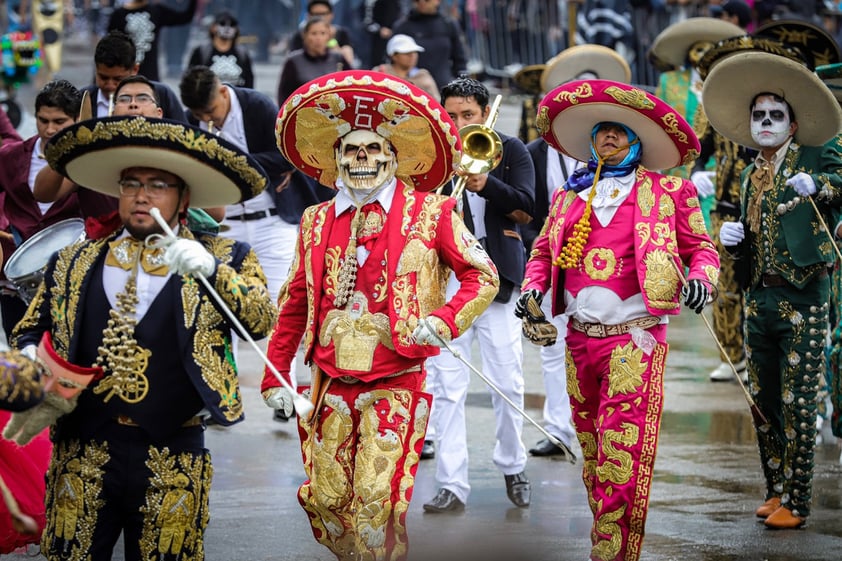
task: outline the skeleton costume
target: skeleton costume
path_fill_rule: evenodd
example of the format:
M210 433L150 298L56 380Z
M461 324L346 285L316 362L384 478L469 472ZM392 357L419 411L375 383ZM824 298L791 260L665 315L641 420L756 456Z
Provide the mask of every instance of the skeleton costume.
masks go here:
M449 180L461 145L454 125L440 104L415 86L376 71L351 71L327 75L302 86L281 106L277 129L279 146L285 157L303 172L340 191L332 201L308 208L302 218L296 258L279 300L279 318L266 354L285 377L303 336L306 362L312 367L314 413L299 419L306 480L297 495L310 520L315 538L341 559L401 560L407 556L406 516L432 399L424 390L424 359L438 353L437 347L417 343L422 324L447 341L463 333L493 300L499 283L495 266L455 211L455 200L426 192ZM268 370L261 385L268 404L285 390ZM445 284L452 269L462 284L451 300L445 302Z
M842 154L837 134L842 127L842 113L833 95L803 63L775 54L759 52L735 53L715 64L706 79L703 93L711 125L730 140L762 151L741 175L741 223L721 228L720 238L734 258L746 266L746 345L750 392L767 422L756 425L761 462L766 484L766 502L755 512L771 528L802 527L810 513L814 448L816 443L817 392L824 379L824 355L829 307L828 265L834 262L833 240L825 225L836 225L842 200ZM740 231L742 235L726 244L726 232Z
M689 161L698 153L698 142L687 122L663 101L635 87L607 80L584 80L565 83L547 94L539 107L539 129L550 146L590 164L577 172L553 196L548 219L534 244L526 269L522 299L552 288L554 316L564 311L569 318L566 340L567 389L584 462L583 477L593 515L591 560L598 561L635 561L640 558L662 411L667 316L679 313L682 284L678 272L688 266L688 291L684 301L691 306L691 292L699 291L694 307L698 314L717 282L719 259L705 229L695 188L689 181L659 174L646 168L667 168ZM619 165L605 165L592 143L604 126L625 128L628 153Z
M12 339L21 349L48 336L56 358L71 364L101 368L52 430L53 453L47 478L47 524L40 550L50 560L109 559L122 532L126 560L204 560L203 536L208 519L208 495L213 471L210 454L204 447L204 418L209 415L219 425L231 425L243 419L243 407L230 345L232 325L193 275L174 273L158 251L129 234L125 217L117 230L71 245L55 254L46 267L44 280ZM161 169L182 179L185 187L165 185L164 189L189 188L190 202L200 207L220 206L252 196L266 185L265 175L252 158L225 141L186 124L140 117L116 117L74 124L52 138L45 155L53 168L75 182L111 196L121 195L123 171L133 167ZM204 275L253 338L266 337L277 314L255 255L246 245L207 234L198 243L183 225L171 245L186 243L212 261L212 271ZM149 182L135 189L129 204L150 188ZM146 193L150 206L156 200Z

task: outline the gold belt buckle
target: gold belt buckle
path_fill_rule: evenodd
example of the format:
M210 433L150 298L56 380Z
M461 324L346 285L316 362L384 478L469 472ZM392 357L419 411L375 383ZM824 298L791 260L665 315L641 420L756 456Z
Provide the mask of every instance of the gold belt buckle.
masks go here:
M606 325L599 323L584 323L585 332L588 336L598 338L605 338L607 334L606 333Z

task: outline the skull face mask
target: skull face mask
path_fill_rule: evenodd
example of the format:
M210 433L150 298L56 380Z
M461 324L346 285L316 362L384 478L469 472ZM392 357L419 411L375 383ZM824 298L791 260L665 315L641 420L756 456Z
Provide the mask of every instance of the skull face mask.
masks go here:
M339 169L339 177L347 188L354 190L370 190L383 185L393 178L397 168L397 163L395 155L389 142L378 134L367 130L357 130L349 133L342 138L339 147L336 152L336 157Z
M714 46L713 42L709 41L698 41L693 43L688 50L687 57L690 63L693 67L697 67L699 63L708 50Z
M774 148L782 145L790 135L794 133L791 129L791 123L789 115L789 109L786 102L780 101L769 95L762 95L756 100L751 112L751 136L759 146L766 148Z

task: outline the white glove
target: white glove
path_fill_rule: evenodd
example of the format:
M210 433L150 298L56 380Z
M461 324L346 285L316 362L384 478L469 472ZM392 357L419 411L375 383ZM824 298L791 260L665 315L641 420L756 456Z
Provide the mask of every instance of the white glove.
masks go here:
M434 316L429 317L420 319L417 326L413 332L412 336L416 344L423 345L430 345L440 347L445 347L444 341L450 340L450 336L443 333L449 333L449 330L442 320Z
M281 410L287 418L291 417L294 412L294 400L293 395L286 387L272 387L263 392L264 403L269 407L273 409Z
M177 239L168 246L164 254L163 259L164 263L175 273L179 275L191 275L200 274L207 277L213 274L216 269L216 259L198 241L185 239Z
M692 174L690 180L696 186L698 195L701 197L708 197L715 194L715 186L713 182L715 175L715 171L697 171Z
M736 246L745 238L743 222L724 222L721 227L719 233L719 240L723 246L728 247Z
M810 175L803 172L800 172L795 175L786 181L786 185L792 186L795 191L801 196L806 197L813 195L817 192L816 186L814 180Z

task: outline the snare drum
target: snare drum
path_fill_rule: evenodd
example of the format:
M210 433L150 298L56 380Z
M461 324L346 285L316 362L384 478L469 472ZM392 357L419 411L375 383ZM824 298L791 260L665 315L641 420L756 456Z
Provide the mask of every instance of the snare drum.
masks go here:
M31 301L43 279L43 272L53 254L67 246L85 240L84 220L80 218L73 218L58 222L38 232L19 246L9 258L3 270L6 276L14 285L19 295L27 304Z

